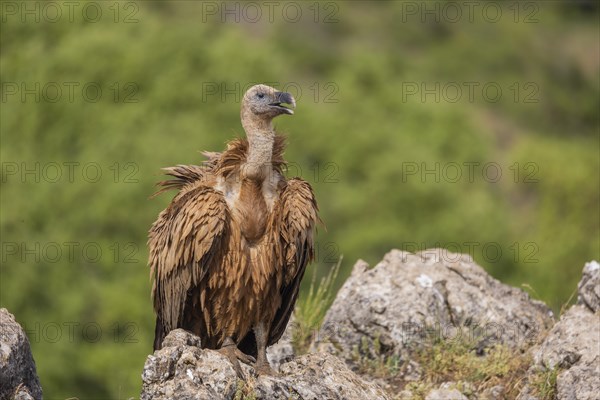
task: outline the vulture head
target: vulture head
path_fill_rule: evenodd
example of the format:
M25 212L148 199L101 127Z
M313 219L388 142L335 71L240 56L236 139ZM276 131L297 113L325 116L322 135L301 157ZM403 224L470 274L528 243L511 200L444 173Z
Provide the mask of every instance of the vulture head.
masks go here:
M241 111L242 120L262 121L269 122L279 115L284 114L293 115L293 110L285 106L286 104L295 109L295 100L290 93L280 92L273 88L265 85L260 84L251 87L245 94L242 100Z

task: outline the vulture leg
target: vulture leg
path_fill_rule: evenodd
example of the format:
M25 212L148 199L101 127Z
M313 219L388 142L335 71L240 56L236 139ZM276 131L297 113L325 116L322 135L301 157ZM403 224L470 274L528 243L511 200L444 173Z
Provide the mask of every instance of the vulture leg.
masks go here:
M255 369L258 375L275 375L268 361L266 354L267 342L269 337L269 333L266 327L264 322L260 322L259 324L254 327L254 332L256 340L257 346L257 360L256 364Z
M222 347L218 351L229 359L237 375L241 379L245 379L240 365L239 361L249 364L255 362L254 358L250 356L245 354L239 350L234 342L231 337L227 337L224 341Z

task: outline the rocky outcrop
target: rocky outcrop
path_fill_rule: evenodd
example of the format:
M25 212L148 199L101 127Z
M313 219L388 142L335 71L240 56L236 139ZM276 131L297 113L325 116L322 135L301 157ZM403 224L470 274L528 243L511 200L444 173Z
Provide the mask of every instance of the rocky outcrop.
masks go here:
M584 266L582 279L578 286L578 304L574 305L561 317L559 322L552 328L541 344L532 350L534 363L530 370L530 374L541 373L557 369L556 388L557 398L563 400L597 399L600 391L600 314L598 305L600 290L600 266L597 262L593 261ZM534 395L530 395L531 387L527 386L519 399L539 399Z
M354 267L351 275L339 292L324 321L316 348L339 356L356 369L360 357L378 357L382 354L373 354L374 348L388 356L393 355L408 363L410 359L408 351L417 347L428 335L451 340L462 338L473 342L475 347L482 352L490 346L500 342L512 347L527 346L535 341L540 333L546 331L554 322L550 309L540 301L533 300L522 290L505 285L490 276L467 255L451 253L444 249L433 249L414 254L397 250L390 251L373 269L365 261L358 261Z
M239 379L227 358L212 350L201 349L199 338L182 330L172 331L164 341L163 348L148 357L142 374L143 384L142 399L398 399L480 399L497 400L519 396L518 400L543 400L534 379L557 380L551 389L559 399L595 399L600 391L600 352L598 339L600 335L600 265L594 261L586 264L579 287L578 302L566 312L557 324L546 304L532 299L523 291L503 284L491 277L467 255L455 254L438 248L414 254L393 250L372 269L363 261L357 262L350 277L340 290L311 348L313 353L295 357L292 333L296 322L292 319L281 341L269 349L268 356L272 366L280 373L276 376L256 376L252 366L242 365L246 380ZM434 339L468 341L468 353L477 359L484 358L498 342L520 362L513 382L493 381L479 387L462 379L431 381L427 379L426 363L415 357L415 351L430 343L433 334ZM394 376L389 381L378 368L391 368ZM365 364L376 371L366 370L364 360L384 361L383 364Z
M594 260L585 264L582 275L582 278L578 285L578 304L585 305L591 312L597 312L600 308L600 264Z
M15 398L25 400L33 399L37 400L42 398L42 391L36 371L36 367L31 353L29 341L22 328L15 320L14 316L8 312L4 307L0 311L0 399L2 400Z
M242 365L246 380L239 380L228 359L216 351L200 348L199 338L183 330L179 329L170 332L163 343L163 348L148 357L142 374L143 386L141 400L206 399L291 399L374 399L388 399L382 390L353 373L342 361L329 354L308 354L281 365L278 376L255 376L253 367Z

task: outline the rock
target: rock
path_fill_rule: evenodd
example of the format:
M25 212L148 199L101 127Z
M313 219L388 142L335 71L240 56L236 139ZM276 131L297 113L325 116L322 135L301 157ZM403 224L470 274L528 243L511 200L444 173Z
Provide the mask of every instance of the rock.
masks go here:
M578 300L577 304L569 308L549 332L540 345L536 346L531 350L534 361L529 371L529 377L552 370L558 369L558 374L556 380L556 393L558 399L571 400L596 399L600 390L600 348L599 344L600 332L600 265L595 260L585 264L581 280L578 285ZM539 400L531 385L527 384L518 396L518 400Z
M555 325L551 310L541 302L533 300L523 291L503 284L491 277L467 255L454 254L442 249L434 249L414 254L393 250L372 269L363 261L357 262L351 275L338 294L311 349L317 352L295 358L292 344L293 318L280 342L267 351L272 367L280 372L278 376L256 376L253 367L241 364L246 380L239 380L228 359L215 351L200 348L200 338L182 330L175 330L166 337L162 349L149 356L142 375L143 385L141 399L362 399L464 399L500 400L506 397L507 390L522 387L517 400L542 400L537 392L540 382L552 382L556 376L556 398L569 400L595 399L600 391L600 350L598 343L600 332L600 265L594 261L586 264L579 287L578 304L570 308ZM497 381L493 387L468 381L446 382L432 390L426 363L420 364L413 351L432 339L469 341L475 355L483 355L489 347L501 342L533 362L526 375L510 381ZM367 374L364 380L358 373Z
M598 312L593 313L584 305L574 305L562 316L560 320L552 329L541 345L534 351L534 363L546 369L560 368L557 380L557 390L558 398L567 400L572 399L596 399L600 389L600 349L598 339L600 335L600 316Z
M236 391L236 374L226 357L217 352L202 350L197 346L201 343L199 338L181 329L177 329L170 332L163 342L163 348L147 358L142 375L143 386L141 399L183 399L228 398L233 396Z
M148 357L142 374L143 386L141 396L141 400L184 399L232 399L236 398L277 399L387 399L386 395L375 385L364 380L349 369L342 361L328 354L311 354L302 356L280 365L280 376L254 376L254 371L252 367L242 364L242 368L246 378L245 382L238 379L228 359L216 351L198 348L199 339L192 334L179 329L170 332L163 343L164 347Z
M497 385L490 388L484 390L481 397L484 400L500 400L504 399L504 395L505 387L501 385Z
M42 389L36 372L36 368L30 348L30 344L28 339L20 325L16 322L14 316L8 312L5 308L0 308L0 399L35 399L37 400L42 398Z
M375 385L364 380L353 372L340 359L328 354L308 354L297 358L281 366L281 377L259 377L256 391L264 395L259 399L288 399L296 393L300 399L387 399L386 395ZM268 385L276 390L262 392L262 388L267 386L266 382L271 382L275 385ZM286 392L281 388L288 388Z
M292 314L284 333L278 342L267 349L267 357L271 366L275 371L279 371L280 365L293 359L295 354L294 349L292 344L293 340L293 330L296 325L294 315Z
M540 333L548 329L554 322L551 310L542 302L533 300L522 290L505 285L490 276L467 255L455 254L443 249L433 249L414 254L393 249L372 270L365 261L357 261L349 278L340 290L332 306L326 315L319 337L321 341L315 344L315 348L338 355L354 368L358 370L357 350L368 352L359 356L381 357L372 350L378 348L383 355L397 355L404 361L409 360L409 350L419 345L429 335L448 340L462 339L472 341L477 350L483 352L485 348L501 342L512 347L526 347L535 341Z
M578 299L577 303L585 305L593 312L600 310L600 264L596 261L592 261L585 264L582 278L578 285Z
M425 400L467 400L469 399L460 392L460 391L455 388L453 388L451 383L444 383L437 389L431 391L426 395Z
M29 391L25 386L20 385L16 390L14 395L13 400L34 400Z

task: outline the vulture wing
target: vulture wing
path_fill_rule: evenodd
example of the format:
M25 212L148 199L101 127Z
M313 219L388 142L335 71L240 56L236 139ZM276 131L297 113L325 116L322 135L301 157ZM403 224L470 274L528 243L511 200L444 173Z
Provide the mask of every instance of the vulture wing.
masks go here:
M282 273L281 292L281 304L270 327L268 346L276 343L283 334L293 311L298 295L301 281L307 265L314 257L314 232L316 223L321 222L318 216L318 207L311 186L305 181L298 178L289 180L282 191L273 213L274 218L273 223L274 244L277 255L276 259L280 260L281 265L279 269ZM256 356L257 351L254 333L250 332L237 346L245 353Z
M211 187L195 184L185 188L176 196L168 207L161 213L149 231L149 240L151 275L154 279L153 290L154 307L157 314L157 321L154 348L159 349L164 338L169 331L179 326L193 325L203 320L202 309L184 310L189 302L188 293L195 290L206 277L208 271L214 263L218 263L227 247L227 238L229 234L230 213L223 195ZM168 172L180 180L190 172L182 169L175 169ZM189 321L190 317L196 321Z

